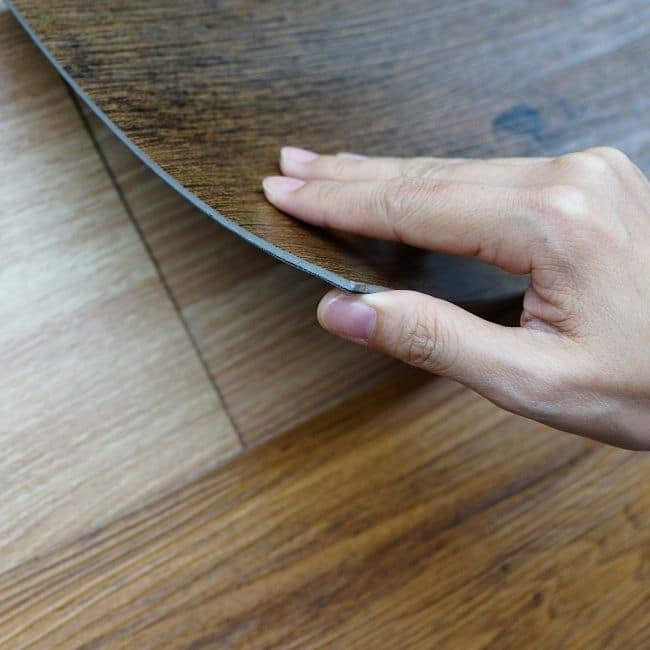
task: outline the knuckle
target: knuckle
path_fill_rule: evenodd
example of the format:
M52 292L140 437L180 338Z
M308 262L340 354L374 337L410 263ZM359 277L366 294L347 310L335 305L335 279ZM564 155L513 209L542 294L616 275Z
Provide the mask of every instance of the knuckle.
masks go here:
M406 162L403 169L404 175L408 177L425 178L430 178L436 176L441 169L442 165L428 158L414 158Z
M541 215L552 222L557 222L561 225L569 221L588 219L591 212L592 202L589 193L582 189L568 185L551 185L541 190Z
M426 369L431 372L442 374L446 373L455 362L450 350L455 349L452 343L448 329L443 327L439 319L423 310L420 310L408 318L403 324L398 345L402 352L401 356L409 364Z
M541 200L541 217L555 234L559 235L559 246L570 251L576 246L580 249L585 247L592 249L596 241L610 246L626 242L629 236L627 230L621 221L610 216L608 210L603 210L596 197L584 189L566 185L555 185L543 189ZM573 245L566 246L572 241Z
M315 198L319 205L326 206L336 204L339 192L339 187L336 182L322 181L324 182L313 183L312 186L315 190Z
M378 212L385 218L398 240L402 240L402 234L409 221L420 209L422 204L427 201L433 189L430 183L421 178L407 177L400 177L386 181L379 186L375 199Z
M555 159L554 164L560 168L562 172L570 174L579 179L588 178L606 178L612 175L613 171L612 164L608 158L592 151L585 151L583 152L570 153Z
M600 147L595 147L588 150L586 152L600 157L605 160L609 161L611 163L628 164L632 163L630 159L622 150L608 146L602 146Z
M337 157L333 157L330 162L331 167L330 171L334 177L344 177L349 170L349 162L343 158Z
M413 315L407 322L402 330L402 348L405 353L405 357L408 363L418 366L429 366L435 364L438 354L436 341L439 340L436 323L424 314L420 312Z
M420 198L427 191L427 184L422 178L405 177L390 180L386 183L385 200L392 213L399 216L411 206L413 202Z
M336 213L343 207L341 199L340 185L335 182L323 181L315 183L309 183L312 193L309 202L314 213L318 215L319 225L329 228L336 219Z

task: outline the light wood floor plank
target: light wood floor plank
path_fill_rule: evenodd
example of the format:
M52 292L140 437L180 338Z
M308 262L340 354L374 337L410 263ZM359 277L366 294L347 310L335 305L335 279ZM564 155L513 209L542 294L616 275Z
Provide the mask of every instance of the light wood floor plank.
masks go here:
M240 447L236 434L129 219L62 82L8 13L2 15L0 28L0 276L0 569L5 569L89 529L233 455Z
M382 356L357 348L332 337L321 330L315 319L317 303L328 287L323 283L274 260L223 229L181 197L134 157L87 108L82 110L94 133L158 264L221 391L226 404L246 442L253 444L289 428L329 408L395 370L396 363Z

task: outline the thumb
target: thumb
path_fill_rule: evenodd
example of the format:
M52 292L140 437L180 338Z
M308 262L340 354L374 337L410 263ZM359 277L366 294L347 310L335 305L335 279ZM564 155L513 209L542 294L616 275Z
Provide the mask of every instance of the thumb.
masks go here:
M323 298L318 309L318 318L321 325L331 333L383 352L427 371L454 379L472 388L503 407L521 412L528 410L523 405L535 401L542 392L554 362L554 334L537 330L501 326L484 320L448 302L411 291L390 291L361 295L332 291Z

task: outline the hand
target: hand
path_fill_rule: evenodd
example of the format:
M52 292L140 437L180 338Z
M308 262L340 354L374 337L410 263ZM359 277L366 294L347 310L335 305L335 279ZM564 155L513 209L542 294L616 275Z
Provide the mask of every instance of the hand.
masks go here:
M319 323L334 334L385 352L414 365L462 382L502 407L561 429L631 449L650 449L650 184L641 171L620 151L603 147L556 158L473 160L367 158L348 154L328 156L288 147L282 150L281 167L285 176L264 179L266 197L280 209L311 224L401 242L446 253L477 257L510 272L531 275L531 284L525 294L520 328L492 324L448 302L410 291L389 291L365 295L350 295L334 290L324 297L318 308Z

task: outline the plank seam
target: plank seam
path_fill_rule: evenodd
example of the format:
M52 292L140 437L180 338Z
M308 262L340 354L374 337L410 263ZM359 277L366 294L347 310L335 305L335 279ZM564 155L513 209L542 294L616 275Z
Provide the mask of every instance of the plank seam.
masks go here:
M83 112L79 99L65 79L61 78L80 118L82 123L92 142L101 162L104 167L124 209L141 242L174 309L207 378L220 402L239 441L242 451L248 447L238 427L215 377L209 368L201 352L200 348L178 303L139 224L115 174L91 126Z

